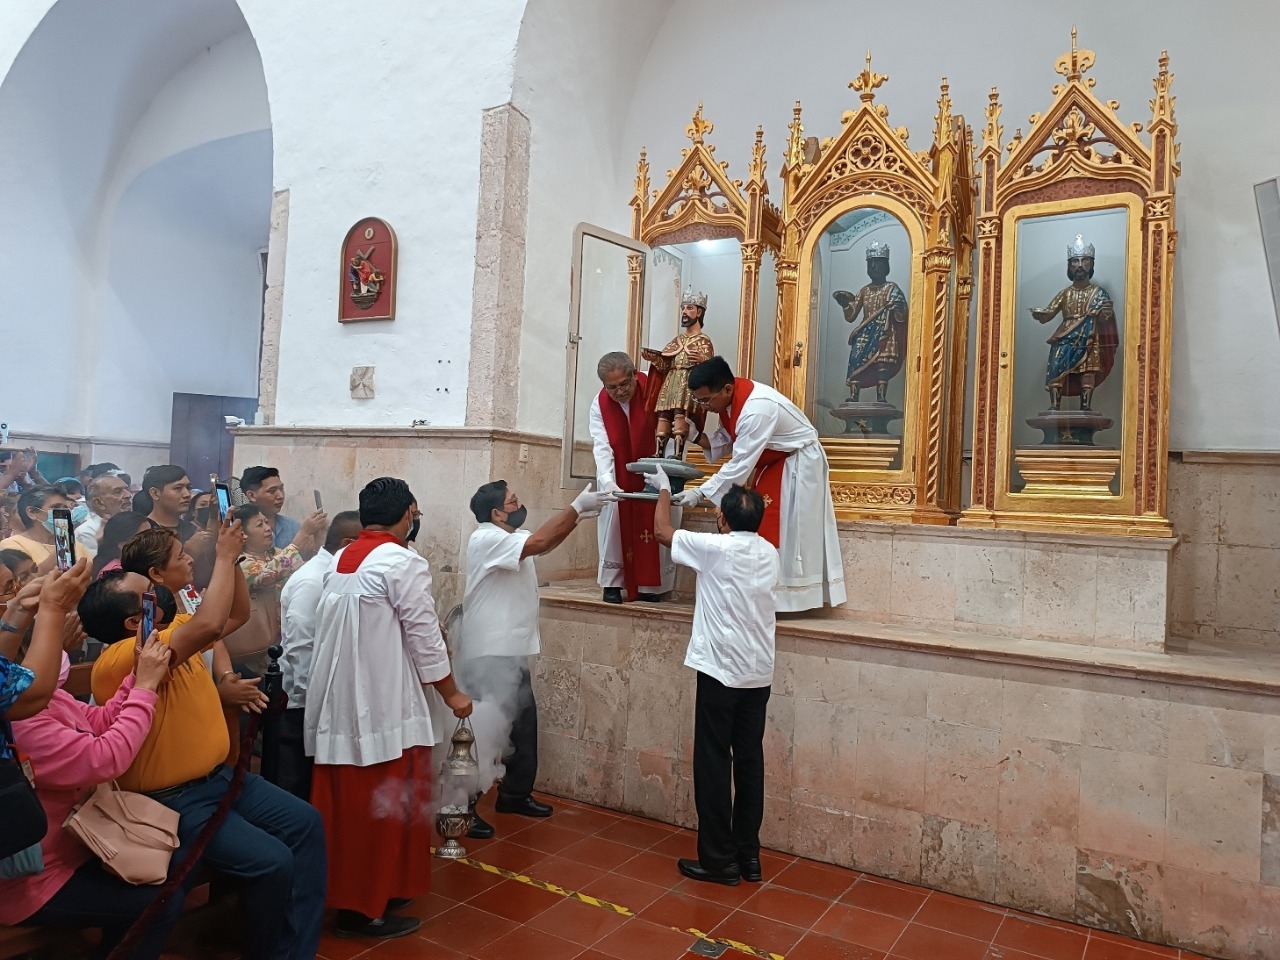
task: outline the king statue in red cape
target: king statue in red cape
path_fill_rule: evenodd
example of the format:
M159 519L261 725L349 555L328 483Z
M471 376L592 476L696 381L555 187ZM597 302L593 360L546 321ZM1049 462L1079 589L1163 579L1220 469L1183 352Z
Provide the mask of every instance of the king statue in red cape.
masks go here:
M589 421L599 491L640 492L645 485L643 476L629 472L625 466L652 453L657 418L648 394L654 387L651 379L637 370L628 354L614 351L601 358L596 369L604 387L591 402ZM653 509L651 503L624 499L605 505L598 523L600 565L598 578L605 602L622 603L622 599L656 601L674 586L674 568L667 549L659 545L652 531Z

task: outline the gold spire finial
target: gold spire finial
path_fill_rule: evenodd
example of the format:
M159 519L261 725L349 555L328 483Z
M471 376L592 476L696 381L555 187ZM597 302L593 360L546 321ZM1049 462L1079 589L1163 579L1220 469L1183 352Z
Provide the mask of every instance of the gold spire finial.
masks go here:
M1078 36L1077 26L1073 25L1071 33L1072 39L1070 52L1059 58L1055 65L1055 72L1064 75L1069 82L1080 82L1082 77L1095 63L1095 56L1093 51L1085 49L1079 49L1077 44ZM1091 80L1088 85L1093 85Z
M786 161L787 166L794 169L800 167L804 161L803 138L803 127L801 121L801 102L796 100L793 111L793 121L788 127L789 137Z
M1001 110L998 89L993 85L989 95L989 102L985 111L986 123L983 136L984 149L994 148L998 154L1001 148L1001 143L1003 132L1003 128L999 121Z
M889 79L887 75L877 74L871 70L871 64L872 56L870 50L867 51L864 70L847 85L851 88L859 92L861 100L865 103L869 103L874 100L875 95L874 91Z
M703 145L705 136L714 130L714 124L703 117L703 103L700 101L689 125L686 129L686 133L694 145Z
M949 83L948 78L944 76L941 82L940 96L937 102L939 110L935 117L935 143L940 145L949 141L951 136L952 112L951 114L952 101L949 94Z

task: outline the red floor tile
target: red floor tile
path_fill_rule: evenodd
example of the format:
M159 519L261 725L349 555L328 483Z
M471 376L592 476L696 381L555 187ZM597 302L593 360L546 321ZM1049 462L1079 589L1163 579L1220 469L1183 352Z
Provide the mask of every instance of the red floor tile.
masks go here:
M524 873L530 877L553 884L570 891L580 891L589 882L602 876L605 872L599 868L560 856L553 855L530 866Z
M504 840L495 842L482 850L469 851L473 858L480 862L518 873L522 873L533 864L546 857L547 853L509 841Z
M623 925L629 919L605 908L593 906L567 898L559 904L540 914L531 921L529 926L548 932L565 939L574 941L584 947L591 946Z
M468 905L521 924L525 923L561 901L562 897L527 884L512 880L506 880L497 886L473 898Z
M667 888L637 880L614 873L606 873L584 885L582 892L603 900L626 907L634 913L638 913L646 907L668 892Z
M680 882L683 876L678 872L675 858L648 851L642 851L632 858L615 868L612 872L668 888Z
M859 945L824 936L815 932L810 932L804 936L800 942L786 954L786 960L884 960L886 955L882 952Z
M758 892L760 888L757 884L742 883L732 887L710 882L687 879L677 874L678 882L673 888L675 892L716 903L738 908Z
M598 832L597 836L644 850L669 837L675 832L675 828L651 821L627 818L606 827Z
M649 848L650 852L674 858L697 858L697 832L682 829L659 841Z
M1084 955L1084 960L1179 960L1180 951L1176 948L1144 943L1095 931L1090 934Z
M1042 960L1042 958L1036 957L1030 954L1012 948L989 945L985 954L983 960Z
M805 860L798 860L791 864L770 880L773 884L816 896L832 899L840 897L858 878L858 874L844 869Z
M734 912L732 907L674 893L668 893L641 911L639 915L643 919L679 930L695 930L700 934L708 932Z
M441 868L437 867L432 873L432 893L457 902L464 902L502 882L502 878L467 865L456 863L450 863Z
M590 836L582 839L560 851L560 855L606 870L613 870L634 857L637 849L625 844L607 840L597 836Z
M371 950L371 941L360 941L334 937L326 934L321 939L317 956L329 960L351 960Z
M689 934L677 932L642 919L632 919L597 943L592 950L616 960L677 960L685 955L696 938Z
M514 842L520 845L549 854L557 854L582 839L581 833L550 823L546 823L522 832Z
M905 960L941 960L985 960L989 942L965 937L917 924L909 924L890 951L888 956Z
M801 928L752 914L744 910L737 910L710 932L712 937L724 940L731 940L773 953L786 954L807 932Z
M470 954L516 929L519 924L464 904L457 907L432 920L424 922L417 935L452 950Z
M600 810L582 807L568 807L558 809L551 819L558 826L588 835L594 834L619 822L620 817Z
M438 916L457 905L456 901L443 896L433 891L429 896L419 898L405 908L397 912L407 916L412 916L425 920Z
M787 923L808 930L826 913L830 906L829 901L785 888L771 885L764 885L751 898L746 901L741 909L762 916Z
M873 949L887 952L896 942L907 925L907 920L836 902L814 925L813 930L820 934Z
M572 960L582 952L582 945L529 926L522 926L473 953L474 960L510 960L514 958L536 958L540 960Z
M359 960L422 960L427 957L437 960L437 956L443 960L467 960L467 955L432 943L416 935L411 935L384 942L372 941L365 941L372 944L372 948L366 953L360 955Z
M1069 929L1062 925L1051 921L1041 922L1010 915L1004 920L993 941L996 946L1011 947L1047 960L1082 960L1087 940L1086 928Z
M1000 926L1006 913L1003 909L978 902L935 892L929 896L913 918L913 922L988 942L993 938Z
M928 891L895 883L886 883L864 877L840 897L840 902L906 920L912 919L928 897Z

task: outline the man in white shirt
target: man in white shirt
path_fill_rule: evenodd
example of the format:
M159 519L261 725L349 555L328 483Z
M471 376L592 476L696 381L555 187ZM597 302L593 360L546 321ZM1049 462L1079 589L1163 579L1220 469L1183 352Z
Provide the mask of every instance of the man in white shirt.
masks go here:
M78 544L91 555L96 555L103 528L107 520L119 513L130 510L132 505L132 495L127 484L114 472L96 477L90 482L87 489L87 504L90 510L90 517L75 527L75 536Z
M346 511L336 514L330 525L324 546L289 578L280 593L283 652L280 662L283 686L288 698L287 708L280 721L277 785L303 800L310 800L312 764L304 749L304 720L307 686L311 670L318 610L325 579L333 568L336 553L358 538L361 528L358 511Z
M371 482L359 493L361 535L337 555L321 594L305 708L305 748L315 761L311 801L324 821L328 855L327 906L337 909L336 928L339 936L387 939L411 934L422 922L391 911L430 892L434 764L431 749L446 736L442 718L433 718L426 687L433 687L456 717L470 716L472 700L456 688L436 613L428 561L410 547L421 523L415 499L404 480L384 476Z
M716 514L717 534L675 530L670 517L670 483L661 469L655 478L660 490L654 521L657 538L671 548L674 561L697 571L694 617L685 665L697 671L693 771L698 827L698 859L679 859L679 872L692 879L734 886L742 880L761 882L759 831L763 820L765 780L763 742L775 651L774 589L781 573L777 550L757 533L766 509L761 493L734 484L721 493Z
M710 463L731 451L731 458L698 488L688 488L673 497L673 503L692 507L704 499L718 505L725 491L734 483L760 491L766 507L759 533L779 550L782 574L775 594L778 612L796 612L843 603L846 598L841 555L829 480L829 464L815 428L796 405L771 387L748 379L735 377L726 360L717 356L692 368L688 385L696 403L719 416L721 426L711 438L701 433L696 442L709 452Z
M529 668L529 658L540 653L538 581L533 558L549 552L565 540L581 518L598 516L613 494L586 487L570 504L532 532L522 530L528 511L505 481L499 480L481 486L471 498L470 507L479 524L467 543L467 577L461 627L454 639L461 686L480 700L514 701L515 717L510 731L511 753L505 759L506 770L496 800L496 811L534 817L550 817L553 808L532 798L537 772L537 714ZM477 835L492 835L489 825L477 821Z
M637 371L631 358L624 352L605 353L596 366L603 388L590 404L588 426L592 440L598 489L611 492L639 492L645 488L643 476L627 472L626 465L650 454L658 420L647 395L651 387L646 374ZM637 600L656 602L674 587L674 569L669 552L658 544L651 530L652 513L648 504L642 501L626 500L604 505L598 524L599 569L598 578L605 602L620 603Z

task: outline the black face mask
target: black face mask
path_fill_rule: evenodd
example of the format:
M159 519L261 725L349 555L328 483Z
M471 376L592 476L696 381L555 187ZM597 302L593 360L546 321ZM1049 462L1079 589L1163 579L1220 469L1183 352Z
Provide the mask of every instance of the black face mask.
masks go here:
M527 508L522 505L517 509L508 513L505 523L514 529L518 529L523 525L527 518Z
M406 538L406 542L410 543L415 541L421 527L421 517L415 517Z
M200 527L203 528L207 526L210 514L210 508L198 508L194 515L196 524Z

